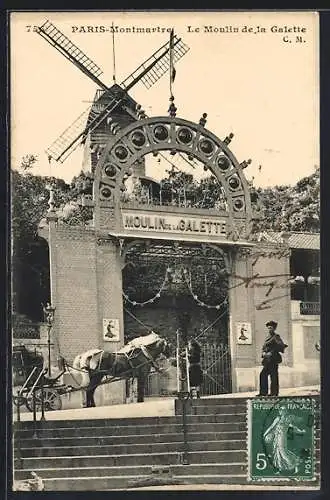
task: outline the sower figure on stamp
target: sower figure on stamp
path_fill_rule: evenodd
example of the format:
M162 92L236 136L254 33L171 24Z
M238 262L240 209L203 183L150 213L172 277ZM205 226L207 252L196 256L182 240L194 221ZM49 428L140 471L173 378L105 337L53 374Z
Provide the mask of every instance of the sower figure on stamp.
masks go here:
M260 374L260 391L258 396L268 396L268 377L270 377L271 384L270 387L270 396L278 396L279 392L278 365L283 361L280 353L284 353L285 348L288 347L282 340L279 334L276 333L277 323L274 321L270 321L265 324L268 329L268 334L263 345L262 352L262 362L263 368Z

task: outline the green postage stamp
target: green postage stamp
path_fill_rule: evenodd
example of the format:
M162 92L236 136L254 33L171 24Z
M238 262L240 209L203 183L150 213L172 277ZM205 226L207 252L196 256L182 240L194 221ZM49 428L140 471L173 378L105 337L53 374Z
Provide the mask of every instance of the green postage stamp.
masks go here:
M315 480L315 459L314 438L316 403L312 398L298 397L294 398L259 398L248 400L248 480L253 481L264 481L285 480L310 481Z

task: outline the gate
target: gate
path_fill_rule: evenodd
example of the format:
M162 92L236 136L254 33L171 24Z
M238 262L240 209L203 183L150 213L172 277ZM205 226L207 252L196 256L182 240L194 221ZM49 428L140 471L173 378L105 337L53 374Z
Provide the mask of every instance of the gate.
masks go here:
M229 346L225 344L201 344L201 366L203 373L203 381L200 390L200 394L205 396L210 395L214 395L228 393L232 393L231 372L231 360ZM149 374L146 382L145 393L146 397L152 397L171 396L175 394L177 390L177 376L176 367L171 366L163 373L153 372Z
M229 346L225 344L203 344L201 352L201 367L203 371L203 380L201 388L201 395L214 395L218 394L229 393L232 391L231 376L231 360Z

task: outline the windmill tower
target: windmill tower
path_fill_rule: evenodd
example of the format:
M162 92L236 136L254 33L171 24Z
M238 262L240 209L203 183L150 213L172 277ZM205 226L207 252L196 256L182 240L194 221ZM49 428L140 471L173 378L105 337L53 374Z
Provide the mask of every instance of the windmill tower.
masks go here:
M39 27L38 34L79 69L96 84L97 88L92 105L87 108L46 150L48 157L63 163L75 149L81 144L85 145L83 164L83 170L94 173L97 162L102 151L110 137L133 122L146 117L141 107L128 93L136 84L141 83L149 90L170 68L170 42L166 43L157 50L134 71L119 84L107 85L100 80L102 69L64 35L54 24L48 20ZM172 54L173 62L176 62L186 54L189 49L175 34ZM134 165L134 173L137 178L145 173L145 165L144 160Z
M103 112L111 103L114 97L121 102L118 106L111 111L108 116L89 131L84 142L84 156L82 168L83 172L90 172L94 173L97 162L102 151L110 137L116 134L120 130L140 118L138 112L139 108L138 104L119 84L115 84L110 87L109 92L102 89L97 89L86 122L87 128L93 122L98 114ZM134 171L137 176L144 175L144 161L142 169L138 164L134 167Z

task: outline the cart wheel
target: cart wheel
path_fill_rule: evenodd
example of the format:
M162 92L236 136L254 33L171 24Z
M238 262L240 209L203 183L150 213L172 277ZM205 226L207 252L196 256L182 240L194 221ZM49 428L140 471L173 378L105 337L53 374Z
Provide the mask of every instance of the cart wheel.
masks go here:
M44 410L49 411L60 410L62 407L62 401L57 391L53 389L49 388L43 388L43 394ZM35 399L36 411L41 411L42 397L41 389L37 389L35 393ZM26 406L32 413L33 409L33 399L31 395L26 401Z

